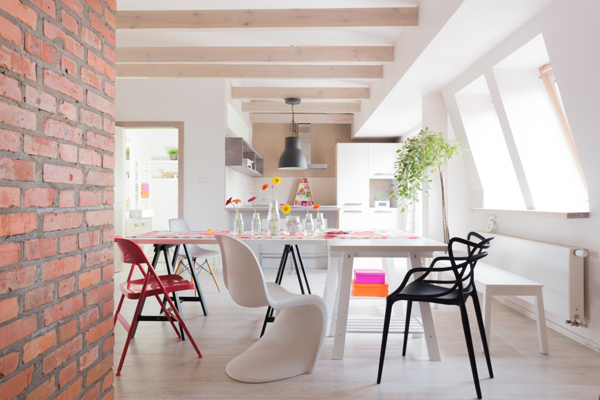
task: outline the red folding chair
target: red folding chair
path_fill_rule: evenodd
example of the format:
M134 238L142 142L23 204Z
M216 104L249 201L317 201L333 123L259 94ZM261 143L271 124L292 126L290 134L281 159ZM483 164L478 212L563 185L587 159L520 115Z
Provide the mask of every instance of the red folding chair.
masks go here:
M182 338L173 321L177 321L181 326L189 338L199 357L202 357L201 353L186 326L180 314L170 298L169 293L186 290L194 290L194 284L177 275L166 275L158 276L139 245L130 240L117 236L115 240L121 252L123 262L133 264L127 280L120 285L122 295L115 316L115 327L118 320L128 332L128 335L116 375L120 375L136 322L141 311L145 298L154 296L157 300L179 338ZM138 301L133 320L134 328L130 325L120 313L121 308L125 297ZM145 278L132 280L132 274L137 265ZM160 299L158 295L164 295L174 313L170 312ZM148 265L147 272L142 268L142 264Z

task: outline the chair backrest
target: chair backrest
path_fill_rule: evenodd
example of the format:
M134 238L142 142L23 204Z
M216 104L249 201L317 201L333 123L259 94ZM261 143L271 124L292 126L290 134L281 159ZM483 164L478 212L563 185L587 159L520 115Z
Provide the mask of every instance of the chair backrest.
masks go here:
M175 232L187 232L191 231L187 223L184 219L180 219L179 218L175 219L170 219L169 221L169 225L170 231Z
M121 252L121 258L123 262L132 264L127 280L130 281L136 265L138 266L143 276L146 278L147 274L142 265L145 264L150 277L150 275L157 277L156 271L155 271L141 247L137 243L119 236L115 236L114 240Z
M232 298L237 304L246 307L259 307L268 306L269 302L266 285L262 271L257 259L252 251L245 243L238 239L229 236L221 235L215 235L221 250L224 282L229 291Z

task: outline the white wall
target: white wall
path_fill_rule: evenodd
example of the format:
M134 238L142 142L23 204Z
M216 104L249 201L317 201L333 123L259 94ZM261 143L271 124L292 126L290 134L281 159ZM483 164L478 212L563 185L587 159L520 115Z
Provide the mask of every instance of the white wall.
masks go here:
M600 136L597 132L600 126L600 114L597 109L600 102L600 75L597 70L600 63L600 53L597 49L597 42L600 37L600 26L597 22L597 17L600 13L600 3L596 0L559 0L479 61L443 90L444 98L452 119L452 125L458 137L464 140L464 129L458 117L453 96L459 90L542 32L561 92L562 98L585 175L588 183L591 215L589 219L562 219L534 216L518 216L497 214L497 233L587 248L590 254L585 263L586 328L573 328L563 324L565 328L577 335L593 347L600 348L600 215L598 211L600 204L600 158L597 153L600 148ZM462 212L469 215L468 227L472 230L485 228L488 216L482 213L469 212L470 205L455 202L450 206L462 208ZM481 202L481 187L476 176L471 175L469 181L471 185L467 196L476 204ZM472 158L468 153L464 159L468 172L474 171Z
M226 216L224 208L225 196L225 135L227 128L227 116L226 83L224 79L189 79L185 78L165 79L130 79L118 78L117 83L117 121L184 121L184 148L179 150L184 152L184 192L183 215L193 229L226 229Z

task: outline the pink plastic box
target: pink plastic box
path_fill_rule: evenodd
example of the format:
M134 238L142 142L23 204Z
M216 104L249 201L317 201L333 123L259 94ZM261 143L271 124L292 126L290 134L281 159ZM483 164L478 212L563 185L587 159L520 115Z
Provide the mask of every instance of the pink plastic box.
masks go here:
M355 269L354 272L355 280L356 284L385 284L385 272L380 269Z

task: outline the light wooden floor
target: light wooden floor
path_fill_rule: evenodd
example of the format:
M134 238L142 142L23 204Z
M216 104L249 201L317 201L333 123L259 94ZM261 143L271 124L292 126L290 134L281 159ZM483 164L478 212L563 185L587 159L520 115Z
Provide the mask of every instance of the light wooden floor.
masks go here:
M387 357L381 386L376 383L381 334L347 334L345 360L332 361L333 338L327 338L315 373L268 384L245 384L230 379L225 372L225 365L257 340L266 309L248 309L237 306L231 299L218 275L222 291L218 293L210 275L203 272L200 277L210 315L204 318L199 304L185 303L183 307L185 318L204 358L197 358L190 343L179 341L167 322L142 322L130 347L121 376L115 379L115 398L120 399L340 399L471 399L476 398L458 307L442 306L433 312L442 358L442 362L429 362L423 338L409 338L407 357L401 358L402 335L392 334L388 343ZM494 301L491 351L495 377L489 380L483 353L476 351L484 399L576 399L597 400L600 395L600 354L593 351L549 329L550 356L539 354L535 322L500 303ZM352 301L351 315L383 316L384 301ZM322 294L325 276L325 270L309 270L309 279L314 293ZM115 333L115 371L126 337L125 330L118 324ZM298 292L296 276L286 274L284 286L293 291ZM133 314L135 302L125 300L124 315L129 319ZM472 323L476 350L480 347L479 333ZM127 278L122 271L115 276L116 287ZM146 311L158 311L158 306L148 299ZM265 270L267 280L274 280L275 270ZM470 320L476 322L471 308Z

